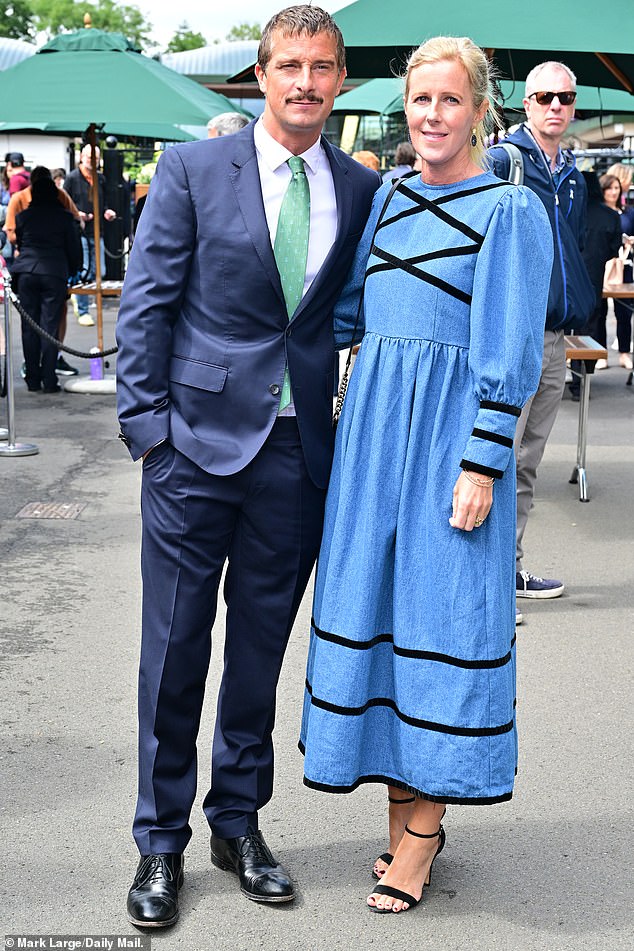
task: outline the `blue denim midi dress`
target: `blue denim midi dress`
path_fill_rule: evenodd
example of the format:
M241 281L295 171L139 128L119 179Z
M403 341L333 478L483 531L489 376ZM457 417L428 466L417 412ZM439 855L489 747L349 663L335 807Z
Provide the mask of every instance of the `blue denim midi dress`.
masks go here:
M515 479L512 439L520 409L538 386L553 248L552 232L542 202L528 188L509 185L488 173L444 186L428 186L419 177L403 180L390 201L371 248L373 232L390 185L380 188L334 318L338 346L350 340L366 268L363 318L365 333L339 423L316 579L300 749L305 753L305 784L325 791L348 792L364 782L390 783L434 801L449 803L494 803L511 797L517 762L515 707ZM462 467L495 477L492 510L482 526L470 532L451 528L452 490Z

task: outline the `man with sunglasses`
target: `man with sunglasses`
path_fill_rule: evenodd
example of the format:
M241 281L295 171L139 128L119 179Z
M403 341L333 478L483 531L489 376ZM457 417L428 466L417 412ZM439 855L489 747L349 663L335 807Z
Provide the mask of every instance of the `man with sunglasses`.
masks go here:
M523 537L532 503L538 467L555 420L564 389L566 368L564 334L585 324L593 309L594 294L581 254L585 237L586 207L586 186L582 175L576 170L574 154L560 146L573 117L576 94L576 77L564 63L546 62L536 66L527 76L523 104L528 120L504 140L519 149L523 163L523 183L537 193L547 210L552 226L555 251L545 327L542 372L538 390L524 407L516 429L515 452L517 467L517 522L516 597L544 599L560 597L564 589L563 581L538 577L523 569ZM490 150L494 173L500 178L509 179L511 160L507 151L498 145Z

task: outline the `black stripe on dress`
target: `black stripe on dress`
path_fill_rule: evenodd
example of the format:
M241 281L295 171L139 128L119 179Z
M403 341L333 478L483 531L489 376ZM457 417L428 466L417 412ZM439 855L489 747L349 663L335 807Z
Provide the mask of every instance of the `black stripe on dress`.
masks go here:
M331 703L314 696L310 682L306 679L306 689L311 698L311 704L330 713L345 716L361 716L373 707L388 707L403 722L414 727L450 735L470 737L480 737L501 735L513 730L514 721L492 727L457 727L412 717L402 712L391 698L377 697L369 699L366 703L359 707L348 707Z
M513 405L483 399L480 402L480 409L489 409L510 414L517 417L521 416L521 408Z
M366 775L358 778L354 783L347 785L332 785L316 782L304 777L303 784L312 789L337 794L343 794L353 792L361 785L367 783L380 783L390 785L429 801L452 805L491 805L507 801L512 798L512 792L505 793L495 797L468 797L434 796L400 781L381 775ZM305 756L305 750L301 741L298 746L301 753Z
M463 458L460 463L460 467L467 470L490 477L501 479L504 475L504 471L496 468L480 464Z
M361 642L320 629L313 618L311 622L314 633L320 639L347 648L355 650L367 650L383 643L391 644L394 654L407 658L429 660L447 664L465 669L493 669L505 666L511 659L511 652L516 640L515 635L511 642L511 648L508 653L500 657L489 660L469 660L434 651L403 648L394 644L393 635L389 633L379 634L368 640Z
M513 448L513 440L509 437L493 432L475 427L472 432L473 436L496 443L509 448Z
M412 266L407 259L401 259L378 247L374 244L371 249L371 253L392 265L396 269L400 269L432 285L454 297L466 304L470 305L472 299L471 295L435 276ZM466 253L476 253L478 249L473 247Z

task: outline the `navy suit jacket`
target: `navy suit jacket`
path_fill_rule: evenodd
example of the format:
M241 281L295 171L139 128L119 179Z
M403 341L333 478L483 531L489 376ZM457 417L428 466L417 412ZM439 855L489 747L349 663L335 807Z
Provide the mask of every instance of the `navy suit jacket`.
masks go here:
M228 475L240 471L256 456L276 420L285 365L288 361L297 420L310 479L323 488L328 482L333 442L331 423L334 367L332 310L364 228L380 177L322 140L332 170L338 214L337 238L316 278L289 323L263 206L252 124L235 135L174 147L161 157L140 222L124 285L117 327L118 410L122 433L134 460L166 437L181 452L211 474Z

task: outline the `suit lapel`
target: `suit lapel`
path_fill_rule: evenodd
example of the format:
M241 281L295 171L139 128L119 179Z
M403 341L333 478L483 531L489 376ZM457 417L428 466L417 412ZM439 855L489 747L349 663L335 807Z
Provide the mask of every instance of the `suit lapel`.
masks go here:
M337 228L335 240L320 269L296 311L293 320L297 320L316 298L330 272L333 262L337 259L342 244L348 233L352 207L353 190L347 175L347 169L339 160L338 155L322 135L322 144L330 164L335 192L337 208Z
M233 167L230 173L230 178L247 231L262 264L283 306L282 313L287 313L280 279L273 252L263 202L257 159L253 137L253 123L243 131L233 136L236 147L232 161Z

